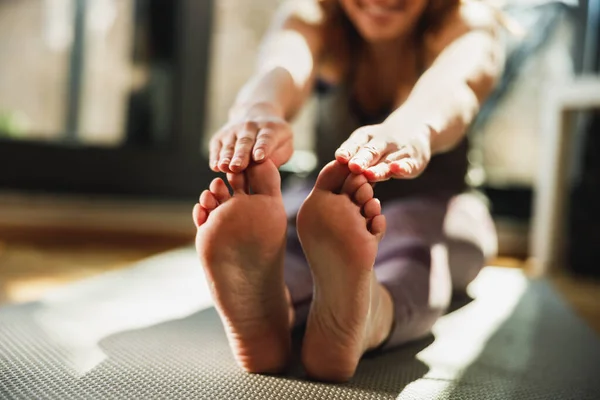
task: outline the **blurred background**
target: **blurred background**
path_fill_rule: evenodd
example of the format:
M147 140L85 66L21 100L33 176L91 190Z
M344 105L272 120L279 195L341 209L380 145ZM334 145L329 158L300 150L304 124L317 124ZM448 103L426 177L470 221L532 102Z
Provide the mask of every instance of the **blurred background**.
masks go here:
M238 89L252 73L258 44L281 0L0 0L0 304L33 300L48 290L70 281L129 265L138 259L193 242L194 229L189 215L199 193L214 176L206 166L206 142L224 121ZM528 268L536 189L543 180L542 166L557 159L547 129L557 110L547 107L546 97L570 87L595 88L599 69L600 1L494 0L525 34L504 36L508 52L506 70L499 86L470 130L473 143L469 181L490 203L500 233L500 257L494 264ZM565 224L553 227L563 233L565 251L559 269L567 274L558 284L578 292L584 313L600 315L585 305L599 299L582 293L600 292L597 286L600 232L600 175L599 154L600 102L593 94L578 102L584 104L560 127L566 136L567 184L561 188L567 201L556 203ZM314 142L312 115L319 102L312 98L294 124L297 154L284 169L284 177L310 172ZM572 273L586 278L571 278Z

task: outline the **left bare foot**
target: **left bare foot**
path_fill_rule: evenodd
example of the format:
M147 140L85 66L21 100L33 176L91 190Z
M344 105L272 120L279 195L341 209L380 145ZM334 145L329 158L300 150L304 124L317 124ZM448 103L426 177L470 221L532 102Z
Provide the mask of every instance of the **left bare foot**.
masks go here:
M313 190L299 211L297 221L298 234L312 270L315 286L302 352L303 363L309 375L316 379L330 381L346 381L353 376L359 361L364 352L380 345L389 335L393 320L393 307L389 293L375 278L373 267L379 244L385 230L385 221L379 201L373 198L373 189L364 176L351 174L347 166L334 161L326 166L321 172Z

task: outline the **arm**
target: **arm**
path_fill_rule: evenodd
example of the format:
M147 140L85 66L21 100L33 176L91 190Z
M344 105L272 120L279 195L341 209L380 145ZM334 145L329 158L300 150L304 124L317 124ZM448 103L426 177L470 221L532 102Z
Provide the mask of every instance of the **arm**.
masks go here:
M315 0L295 0L288 3L280 10L262 44L257 67L254 75L240 91L229 113L229 123L212 138L210 149L210 165L213 170L227 172L240 172L249 165L251 152L254 160L259 162L271 157L277 166L287 162L293 152L291 130L287 122L294 116L311 92L322 44L320 28L320 9Z
M467 129L479 111L481 105L492 91L502 71L504 58L502 48L497 37L495 15L486 7L478 3L465 8L455 20L435 38L433 46L439 45L443 48L432 65L420 78L404 105L391 115L386 122L392 125L400 133L403 129L402 123L409 114L412 118L426 124L430 128L429 137L432 154L448 151L461 141Z
M467 4L434 36L426 42L436 58L431 66L420 78L406 101L381 124L360 129L335 153L339 161L348 163L354 173L364 173L372 182L392 178L414 178L423 172L433 154L449 151L461 141L483 102L492 91L502 70L503 60L502 48L498 39L496 18L493 10L482 4ZM365 137L373 137L370 141Z

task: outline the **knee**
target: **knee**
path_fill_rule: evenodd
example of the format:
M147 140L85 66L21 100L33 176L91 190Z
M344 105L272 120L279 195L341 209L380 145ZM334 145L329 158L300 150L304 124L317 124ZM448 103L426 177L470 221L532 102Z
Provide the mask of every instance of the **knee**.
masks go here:
M459 291L465 290L470 283L476 278L489 259L489 257L481 247L469 242L457 240L452 240L448 242L449 254L449 263L451 267L452 290Z
M433 327L438 320L446 311L448 306L423 306L419 307L406 307L405 310L397 310L393 329L388 343L390 347L400 345L423 338L430 334Z
M419 285L414 282L405 282L401 285L395 285L390 291L394 304L394 326L389 341L391 347L422 338L428 335L436 322L448 309L451 299L451 284L450 279L441 279L448 276L444 274L444 276L440 275L435 280L433 275L428 276L428 282L424 281Z

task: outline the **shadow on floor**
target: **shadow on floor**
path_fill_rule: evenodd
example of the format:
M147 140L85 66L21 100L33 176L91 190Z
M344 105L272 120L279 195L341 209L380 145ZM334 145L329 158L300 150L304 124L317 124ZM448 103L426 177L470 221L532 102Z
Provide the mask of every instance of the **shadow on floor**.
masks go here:
M433 336L384 352L373 352L363 358L353 379L348 384L327 384L307 380L300 362L300 352L303 333L302 328L295 330L293 336L293 361L286 376L251 375L240 371L233 359L217 313L213 308L201 311L182 319L169 321L143 329L116 334L101 341L100 346L108 356L107 360L84 378L90 382L109 381L119 383L115 387L129 394L134 390L144 390L156 396L167 396L172 385L176 383L179 389L193 397L217 399L251 399L280 398L293 399L324 398L396 399L409 384L423 377L430 369L415 356L435 341ZM456 310L469 303L472 299L464 294L455 297L449 312Z
M380 354L373 354L363 359L352 382L341 385L320 383L306 380L299 359L299 345L302 331L295 332L294 339L295 358L288 374L284 376L273 376L246 374L237 367L230 352L218 315L214 309L208 309L179 320L170 321L143 329L119 333L102 340L100 346L108 358L82 379L95 386L110 381L117 393L129 396L140 391L159 397L169 396L170 391L176 387L190 397L198 398L225 399L243 398L248 399L282 398L291 399L326 398L396 399L407 385L420 378L428 371L428 367L416 358L417 354L434 341L432 337Z
M415 356L435 340L432 336L383 353L371 353L363 359L352 382L342 385L326 384L306 380L298 360L300 331L295 332L295 361L287 376L273 376L246 374L239 369L233 359L217 313L213 308L200 311L180 319L173 319L143 328L119 332L101 339L98 345L105 359L82 375L73 370L73 358L78 354L60 346L53 336L40 327L40 304L31 304L2 310L1 315L5 325L0 327L0 337L4 338L0 345L0 383L8 382L7 386L0 385L0 394L33 398L163 398L250 399L331 399L343 398L378 399L397 399L408 385L423 377L430 369ZM71 314L67 313L46 323L64 325ZM111 307L111 314L115 319L132 318L124 308L122 316ZM79 322L94 325L94 312L106 312L91 308L87 320Z

